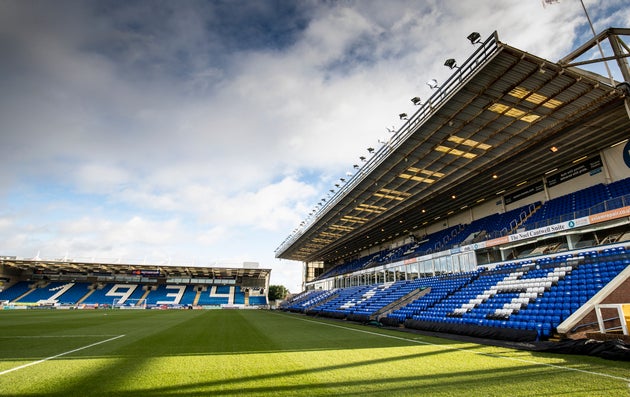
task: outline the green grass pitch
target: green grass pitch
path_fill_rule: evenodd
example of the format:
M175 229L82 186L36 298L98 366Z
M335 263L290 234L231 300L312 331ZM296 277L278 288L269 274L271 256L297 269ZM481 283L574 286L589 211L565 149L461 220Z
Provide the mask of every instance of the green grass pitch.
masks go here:
M322 320L280 312L248 310L170 311L146 310L46 311L0 311L0 396L7 396L301 396L329 395L342 396L415 395L436 396L630 396L630 363L580 356L535 353L455 341L337 321Z

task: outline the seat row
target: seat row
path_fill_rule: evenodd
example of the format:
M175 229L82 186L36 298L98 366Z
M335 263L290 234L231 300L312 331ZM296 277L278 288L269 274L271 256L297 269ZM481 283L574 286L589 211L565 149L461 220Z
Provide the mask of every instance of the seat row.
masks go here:
M564 254L556 258L532 259L497 266L493 268L480 268L475 271L454 275L437 276L397 282L393 284L378 284L304 293L296 302L288 301L285 307L294 311L348 316L354 314L374 316L386 306L391 305L401 298L401 293L419 288L430 288L430 292L411 302L395 308L385 316L401 324L408 320L474 325L536 331L540 338L547 338L557 326L591 298L630 264L630 246L586 253Z
M230 304L241 305L245 304L245 293L238 286L207 286L205 290L200 290L194 285L173 285L163 284L149 287L138 284L118 284L114 283L96 284L85 282L50 282L40 281L35 283L27 281L21 281L0 292L0 301L6 301L12 304L34 305L109 305L141 302L147 305L225 305ZM251 294L249 298L249 305L267 305L267 299L265 295Z

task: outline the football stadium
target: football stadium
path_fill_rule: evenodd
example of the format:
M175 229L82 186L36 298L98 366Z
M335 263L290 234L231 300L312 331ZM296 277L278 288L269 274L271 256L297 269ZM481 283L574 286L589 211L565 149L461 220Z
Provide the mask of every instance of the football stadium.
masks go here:
M430 81L432 96L411 98L415 113L399 115L401 124L379 148L368 148L353 170L275 250L276 257L304 264L304 290L273 307L268 298L270 271L254 263L222 267L111 263L2 256L0 264L0 393L7 396L349 395L609 396L630 394L630 110L629 28L608 28L557 62L544 59L501 42L497 32L485 38L474 32L469 36L471 53L465 61L445 60L452 73L445 82ZM620 70L621 81L582 67L606 62ZM603 42L612 48L615 56L583 59Z
M618 62L627 80L627 47L621 39L630 29L608 29L555 64L500 42L496 33L478 45L473 55L459 66L453 58L444 63L456 71L428 100L411 99L419 108L414 115L400 114L404 124L386 143L359 167L357 172L275 251L279 257L305 262L307 276L305 292L284 305L289 311L361 321L379 320L389 325L513 340L541 340L623 328L625 334L630 292L628 205L630 156L628 84L580 71L578 57L604 40L620 50ZM474 45L480 38L475 32L468 37Z

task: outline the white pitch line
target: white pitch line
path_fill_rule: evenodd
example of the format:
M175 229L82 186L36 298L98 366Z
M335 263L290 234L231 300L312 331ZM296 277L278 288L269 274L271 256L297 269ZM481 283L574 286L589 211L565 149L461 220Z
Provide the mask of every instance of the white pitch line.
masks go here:
M126 336L124 335L120 335L101 341L62 353L52 356L36 361L29 363L0 372L0 376L18 370L38 364L66 355L98 345L109 342L114 340Z
M27 339L48 338L65 338L88 337L112 337L117 335L109 334L105 335L101 334L102 335L29 335L1 336L0 335L0 339Z
M405 338L397 336L378 333L375 332L347 327L340 325L289 316L285 316L294 319L343 329L394 339L420 344L429 345L442 348L446 350L452 350L486 356L495 358L499 358L526 363L550 367L562 370L573 371L598 376L606 377L627 382L630 382L630 378L626 378L603 373L579 369L529 360L505 356L489 353L477 352L459 348L448 345L441 345L428 342Z

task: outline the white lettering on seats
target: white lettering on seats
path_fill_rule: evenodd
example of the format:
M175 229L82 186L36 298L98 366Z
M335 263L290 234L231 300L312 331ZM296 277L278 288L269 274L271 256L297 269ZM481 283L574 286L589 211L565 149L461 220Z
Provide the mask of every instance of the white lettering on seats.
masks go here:
M57 292L48 298L44 300L41 300L37 303L46 303L53 304L58 303L58 298L66 292L76 284L74 283L69 283L53 288L49 289L49 291L57 291Z
M132 294L138 286L137 284L116 284L105 294L106 296L119 297L118 302L119 304L123 304ZM125 289L127 290L123 292L119 292L119 290L123 290Z
M186 289L186 285L177 286L179 285L168 285L164 287L166 288L164 289L174 289L178 292L168 293L164 296L171 298L175 298L171 301L165 300L155 302L159 305L178 304L179 304L184 294Z

